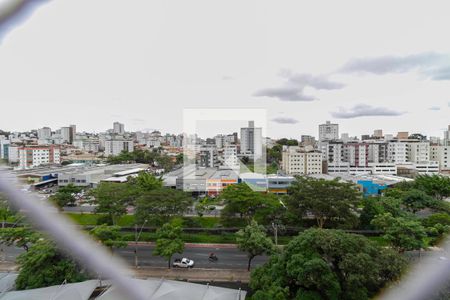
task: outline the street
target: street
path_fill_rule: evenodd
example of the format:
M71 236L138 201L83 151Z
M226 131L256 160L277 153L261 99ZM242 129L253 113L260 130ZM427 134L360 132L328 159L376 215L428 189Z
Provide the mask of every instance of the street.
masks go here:
M189 245L185 247L185 251L181 255L175 254L172 259L185 257L194 260L196 268L219 269L246 269L248 261L246 254L235 248L215 247L206 247L202 245L197 245L193 246ZM138 244L137 248L138 258L138 265L144 267L166 267L167 263L164 259L158 256L153 256L152 251L155 245L142 244ZM9 246L2 246L2 250L0 253L0 261L14 262L16 257L25 250L20 248ZM122 257L130 266L134 266L134 251L135 247L132 243L129 247L114 250L114 254ZM252 262L252 267L263 264L268 258L264 256L256 256ZM214 252L218 258L218 262L209 262L208 257L211 252Z

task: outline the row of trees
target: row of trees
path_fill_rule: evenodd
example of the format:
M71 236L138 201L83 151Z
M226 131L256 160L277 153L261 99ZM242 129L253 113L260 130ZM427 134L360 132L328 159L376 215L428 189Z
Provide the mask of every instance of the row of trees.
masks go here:
M158 166L166 170L170 170L177 164L181 164L183 161L183 155L181 154L176 157L175 160L171 157L164 153L163 154L162 148L158 148L150 150L144 150L138 149L131 152L122 151L118 156L112 156L108 157L107 161L112 164L131 163L131 162L148 164Z

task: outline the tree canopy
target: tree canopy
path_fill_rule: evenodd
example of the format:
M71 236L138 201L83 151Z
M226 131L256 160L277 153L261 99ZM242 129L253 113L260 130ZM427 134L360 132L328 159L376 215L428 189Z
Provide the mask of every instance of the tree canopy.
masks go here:
M346 233L336 230L308 229L290 242L281 253L272 256L267 264L252 271L250 286L256 291L252 299L318 299L352 299L359 300L368 299L374 295L391 281L398 279L406 264L404 259L395 252L381 247L364 237Z
M88 274L74 261L69 257L57 249L53 242L46 240L38 240L30 247L29 251L23 253L18 256L16 260L19 266L19 274L15 282L17 290L31 289L45 287L55 285L60 285L65 281L69 283L84 281L88 278Z
M396 249L400 252L403 252L407 250L415 250L424 247L424 239L426 235L425 229L419 221L405 217L394 217L389 213L384 213L379 215L378 215L372 220L372 224L377 228L383 230L385 233L383 237Z
M122 240L120 234L120 226L110 226L103 224L94 228L89 232L93 237L111 250L114 248L123 248L127 246L127 242Z
M348 225L352 226L357 223L358 219L356 212L358 204L361 202L361 194L354 184L340 181L339 178L332 180L318 179L307 177L296 177L296 179L289 188L289 196L287 199L288 212L297 220L301 220L303 217L311 215L315 218L319 228L323 228L328 221L332 220L344 225Z
M76 194L82 191L82 188L76 186L72 184L68 184L67 186L63 186L59 188L55 195L50 196L50 200L54 202L57 206L61 208L70 204L74 204L76 200L74 196Z
M236 234L236 241L239 249L247 253L248 259L248 271L250 271L251 265L251 261L257 256L265 254L270 254L274 251L274 246L271 239L266 236L265 229L262 225L258 225L256 221L253 220L250 224L243 229L239 230Z
M168 268L172 267L171 266L171 260L172 256L176 253L182 254L184 247L184 243L181 238L181 227L173 225L169 223L166 223L157 231L156 236L157 234L156 245L152 255L160 256L164 258L168 261Z
M266 194L254 191L245 183L239 183L241 184L230 185L223 190L219 197L219 201L224 201L225 205L224 209L222 211L222 216L226 218L238 215L250 222L254 217L261 221L279 209L282 205L276 196L272 194Z
M120 184L107 182L102 182L91 192L95 199L98 206L96 210L98 212L107 214L115 225L117 218L125 214L127 210L126 209L129 204L133 202L133 192L128 185L124 184Z
M162 188L164 189L158 189L146 192L139 196L136 202L136 209L135 214L137 222L142 224L146 220L153 220L160 223L168 221L169 217L182 215L192 204L193 200L189 195L184 192L177 190Z

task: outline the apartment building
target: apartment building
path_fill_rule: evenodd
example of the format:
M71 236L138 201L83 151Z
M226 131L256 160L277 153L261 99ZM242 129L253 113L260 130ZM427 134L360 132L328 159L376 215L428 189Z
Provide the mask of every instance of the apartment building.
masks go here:
M10 145L10 140L6 139L0 139L0 159L4 159L8 160L9 149Z
M303 148L298 146L290 146L288 147L284 146L282 153L282 169L286 174L293 175L321 174L322 174L322 153L318 151L307 151Z
M122 151L128 152L132 152L134 149L134 144L132 140L116 139L108 139L110 140L105 140L105 156L115 156L119 155Z
M118 122L114 122L113 125L113 133L118 134L124 134L125 132L124 124Z
M407 162L408 160L408 150L407 143L403 142L395 141L388 143L388 148L387 155L388 161L394 163L399 164L403 164Z
M350 166L359 167L368 166L368 144L366 143L346 143L348 144L344 144L344 161L349 163Z
M327 122L324 124L320 124L319 127L319 141L331 140L335 140L339 139L339 125L337 124L333 124L329 121L325 121Z
M433 161L438 162L441 170L450 170L450 146L446 146L436 145L430 147L430 160Z
M224 154L224 161L223 163L224 167L228 167L233 169L238 168L239 168L239 163L237 155L237 147L235 146L229 145L231 146L226 146L224 149L223 156Z
M201 147L198 153L197 158L197 165L201 167L209 168L213 168L218 166L219 165L218 156L218 152L216 147L212 147L203 146L205 147Z
M60 164L60 148L57 146L52 145L48 146L23 146L18 148L19 164L19 169L26 169L36 167L42 165L56 164Z
M262 127L255 127L254 121L249 121L248 126L249 127L241 128L240 147L240 154L243 156L247 156L251 158L258 159L262 157Z
M418 164L430 161L430 143L428 142L408 142L407 145L407 153L408 161L412 162L413 163Z

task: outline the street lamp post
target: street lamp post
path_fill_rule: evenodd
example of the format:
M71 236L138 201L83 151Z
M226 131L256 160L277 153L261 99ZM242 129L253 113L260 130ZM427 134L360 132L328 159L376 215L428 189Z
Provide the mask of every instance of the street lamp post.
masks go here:
M139 238L142 232L143 228L147 222L147 220L145 220L140 229L139 234L137 228L137 226L139 225L135 224L135 247L134 252L135 264L135 268L138 268L138 262L137 247Z

